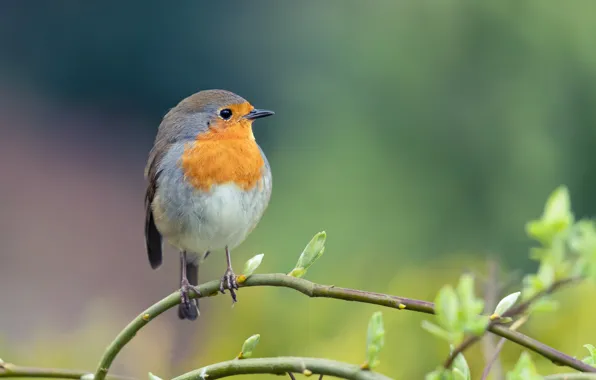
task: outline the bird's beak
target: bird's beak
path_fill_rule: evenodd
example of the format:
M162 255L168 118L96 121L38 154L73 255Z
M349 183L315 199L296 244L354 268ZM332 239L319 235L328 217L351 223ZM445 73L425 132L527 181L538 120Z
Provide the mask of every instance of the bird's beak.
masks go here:
M272 111L261 109L253 109L251 112L244 116L245 119L252 120L269 116L274 115L274 112Z

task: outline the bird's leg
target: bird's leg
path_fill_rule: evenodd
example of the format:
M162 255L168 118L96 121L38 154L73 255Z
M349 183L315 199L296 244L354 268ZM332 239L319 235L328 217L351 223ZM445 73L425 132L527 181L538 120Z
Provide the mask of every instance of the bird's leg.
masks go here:
M189 291L192 290L200 296L201 294L198 288L190 283L188 279L186 270L187 266L187 255L186 251L180 251L181 273L181 286L180 291L182 307L189 312L193 307L198 309L198 302L191 302L189 295ZM190 311L188 315L197 314Z
M229 289L233 300L233 302L237 302L235 290L239 288L236 280L236 276L233 271L231 263L231 259L230 252L228 246L225 247L227 263L227 268L224 275L221 279L220 285L220 289L221 293L225 293L224 289Z

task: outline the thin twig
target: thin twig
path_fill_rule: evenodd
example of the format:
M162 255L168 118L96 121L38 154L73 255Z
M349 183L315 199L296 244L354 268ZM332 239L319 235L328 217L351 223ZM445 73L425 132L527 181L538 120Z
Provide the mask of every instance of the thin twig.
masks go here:
M238 360L234 360L213 364L190 372L172 379L175 380L213 380L231 376L247 374L269 374L282 375L294 373L304 373L306 369L312 374L317 374L326 375L351 380L391 380L390 378L379 373L368 370L363 370L357 365L324 359L297 357L276 357L272 358L259 358Z
M507 340L505 338L501 338L498 343L496 347L492 357L488 360L481 377L481 380L485 380L487 379L492 367L498 360L500 352L504 345ZM516 321L511 325L510 330L515 331L528 320L529 316L525 315Z
M453 350L450 354L445 361L443 365L444 368L449 369L458 355L463 352L472 345L479 340L479 336L468 336L457 346Z
M316 297L331 298L379 305L400 310L410 310L434 315L434 303L384 294L317 284L310 281L281 274L256 274L249 277L240 287L253 287L266 286L291 288L309 297ZM143 312L125 327L108 347L101 359L95 374L95 380L103 380L115 358L121 350L149 321L180 303L179 291L175 291ZM510 329L503 325L491 324L488 329L491 332L523 346L555 362L583 372L596 372L595 368L538 341ZM215 280L200 285L199 289L203 297L219 294L219 281ZM197 294L191 293L190 298L197 298Z
M291 380L296 380L296 379L292 372L287 372L287 373Z

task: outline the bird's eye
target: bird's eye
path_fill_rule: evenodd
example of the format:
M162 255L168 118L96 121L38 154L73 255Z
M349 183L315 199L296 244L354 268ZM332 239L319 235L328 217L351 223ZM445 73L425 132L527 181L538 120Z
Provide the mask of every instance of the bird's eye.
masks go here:
M219 112L219 116L223 119L226 120L230 119L232 115L232 111L231 110L226 108L227 109L223 109Z

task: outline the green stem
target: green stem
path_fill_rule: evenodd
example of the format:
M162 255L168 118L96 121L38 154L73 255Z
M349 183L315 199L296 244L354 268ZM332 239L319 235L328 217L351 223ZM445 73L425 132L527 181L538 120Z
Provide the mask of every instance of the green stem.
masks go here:
M88 375L92 375L92 373L88 371L84 371L64 369L40 368L18 366L10 363L0 363L0 378L49 378L72 379L79 379L83 376ZM108 379L119 380L129 380L134 378L118 376L109 376Z
M410 310L434 315L434 303L384 294L317 284L310 281L281 274L256 274L250 276L240 287L251 287L266 286L290 288L300 292L309 297L316 297L331 298L379 305L400 310ZM180 293L176 291L152 306L138 316L124 328L109 346L101 359L95 374L95 380L104 380L107 373L113 361L122 348L134 337L136 333L152 319L180 303ZM501 325L491 325L488 330L493 333L523 346L557 363L585 372L596 372L595 368L520 333ZM219 281L215 280L198 286L203 297L218 294ZM192 294L190 298L196 298L197 294Z
M236 375L257 374L264 374L283 375L287 373L314 374L332 376L345 379L354 380L390 380L390 378L381 374L367 370L362 370L359 366L355 365L331 360L314 358L290 357L277 357L273 358L258 358L252 359L232 360L218 363L204 367L174 378L173 380L212 380Z

